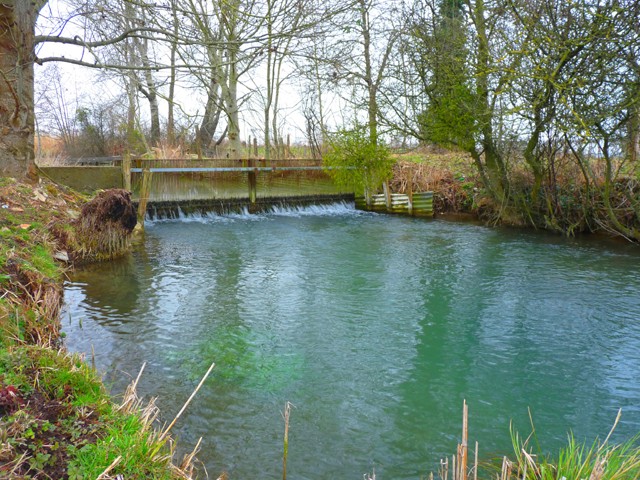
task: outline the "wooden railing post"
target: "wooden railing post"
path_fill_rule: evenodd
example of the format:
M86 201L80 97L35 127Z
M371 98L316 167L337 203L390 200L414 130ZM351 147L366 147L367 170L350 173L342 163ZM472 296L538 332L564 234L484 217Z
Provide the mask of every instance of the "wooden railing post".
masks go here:
M391 193L388 181L384 181L383 184L383 191L385 195L385 201L387 210L391 209Z
M253 169L248 172L249 196L249 200L251 205L255 205L257 198L257 173L255 169ZM249 163L249 167L254 168L255 166L255 160L250 158Z
M124 153L122 159L122 166L123 184L123 188L128 191L131 191L131 158L129 153Z
M151 181L152 173L148 167L143 170L143 175L141 187L140 192L138 208L137 215L137 221L140 226L144 229L144 221L151 188Z

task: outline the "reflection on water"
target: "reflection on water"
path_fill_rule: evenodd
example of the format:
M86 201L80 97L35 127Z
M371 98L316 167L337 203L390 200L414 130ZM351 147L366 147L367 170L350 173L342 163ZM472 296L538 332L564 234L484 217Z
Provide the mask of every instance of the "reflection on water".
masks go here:
M479 440L483 458L509 451L509 422L527 434L530 408L543 449L557 449L571 429L579 439L607 435L619 407L624 412L617 439L640 432L640 276L640 253L635 247L562 239L533 233L494 230L472 225L368 214L341 207L275 212L263 215L195 218L188 222L158 222L148 226L145 245L126 259L77 271L65 289L69 321L64 324L70 350L95 353L96 362L117 393L144 362L148 365L140 387L143 393L156 396L168 420L178 411L212 361L218 366L180 423L179 435L186 448L205 436L205 445L200 455L212 475L226 469L235 479L279 476L283 429L281 411L288 400L295 405L291 418L288 472L292 478L358 478L375 467L378 479L418 478L433 469L439 457L453 452L459 436L462 399L470 403L470 441Z

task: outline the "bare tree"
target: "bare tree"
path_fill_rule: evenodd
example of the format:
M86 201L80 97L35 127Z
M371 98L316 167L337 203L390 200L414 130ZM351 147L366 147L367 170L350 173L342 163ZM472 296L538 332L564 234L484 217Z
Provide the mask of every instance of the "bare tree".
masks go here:
M96 36L94 31L85 31L77 35L65 36L58 32L46 35L35 35L37 18L47 2L43 0L33 1L15 0L0 4L0 130L3 134L0 143L0 167L2 175L12 175L18 177L35 179L37 175L34 162L34 78L33 67L35 62L42 64L55 61L60 61L95 68L111 68L124 66L111 64L102 60L98 52L101 48L119 43L129 38L145 39L149 41L157 39L166 39L167 32L149 25L129 25L107 38ZM79 47L83 53L78 58L56 55L38 59L35 53L35 46L42 43L63 44ZM97 10L81 9L74 13L75 18L85 18L91 23L91 16L101 12L98 5ZM131 70L144 70L145 67L130 65L125 67ZM85 58L86 53L90 58Z

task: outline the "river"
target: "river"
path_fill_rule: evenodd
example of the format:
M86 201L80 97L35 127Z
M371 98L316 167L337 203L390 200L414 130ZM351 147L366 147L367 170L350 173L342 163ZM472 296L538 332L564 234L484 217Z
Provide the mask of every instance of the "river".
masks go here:
M531 432L530 414L543 451L554 451L565 442L570 430L580 441L606 437L620 407L623 413L613 440L627 439L640 431L640 248L629 244L591 239L568 239L535 232L489 228L474 224L363 213L347 205L285 210L259 215L232 215L153 222L147 225L145 242L124 259L77 270L66 284L63 324L68 349L91 356L116 395L147 362L138 390L146 396L157 396L165 422L173 418L213 361L217 366L175 429L185 449L204 436L200 457L212 478L226 470L232 479L281 478L284 403L292 402L287 473L290 479L358 479L375 468L377 480L418 479L436 468L440 456L453 454L460 438L462 401L469 403L469 441L479 441L480 457L486 459L510 453L509 422L525 437Z

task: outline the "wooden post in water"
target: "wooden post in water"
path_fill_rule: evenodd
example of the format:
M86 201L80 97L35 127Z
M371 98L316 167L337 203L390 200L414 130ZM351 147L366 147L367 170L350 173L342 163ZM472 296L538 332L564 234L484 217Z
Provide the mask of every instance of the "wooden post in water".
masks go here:
M249 195L249 199L251 206L255 205L257 198L257 173L255 169L248 172ZM250 158L249 163L249 167L254 168L255 166L255 160Z
M391 194L389 185L388 181L384 181L383 184L383 190L385 195L385 199L386 205L387 210L391 209Z
M122 166L123 184L123 188L128 191L131 191L131 157L129 153L124 153L122 159Z
M412 216L413 210L413 196L412 181L412 177L408 182L407 186L408 204L408 214Z
M137 221L140 226L144 229L144 221L151 188L151 181L152 173L148 167L143 170L143 175L141 187L140 192L138 208L137 215Z

